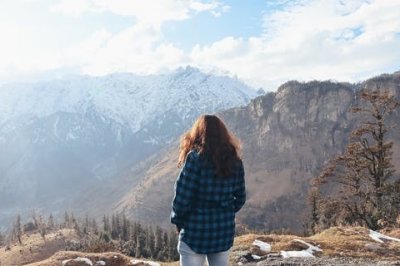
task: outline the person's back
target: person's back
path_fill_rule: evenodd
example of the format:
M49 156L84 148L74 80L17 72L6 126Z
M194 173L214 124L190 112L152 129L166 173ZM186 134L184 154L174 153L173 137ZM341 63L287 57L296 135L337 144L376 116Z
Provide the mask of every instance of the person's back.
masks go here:
M203 265L206 256L210 266L217 265L227 265L229 250L232 245L235 231L235 214L243 205L245 201L245 188L243 164L238 154L239 150L238 143L227 130L222 122L216 116L202 116L197 121L190 132L185 134L181 143L180 161L183 167L175 185L175 195L172 205L171 222L175 224L180 232L178 250L181 256L181 265Z

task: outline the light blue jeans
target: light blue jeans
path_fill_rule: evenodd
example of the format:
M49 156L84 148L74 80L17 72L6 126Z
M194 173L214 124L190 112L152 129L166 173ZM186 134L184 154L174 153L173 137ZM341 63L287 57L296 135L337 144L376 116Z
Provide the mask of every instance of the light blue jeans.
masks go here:
M192 250L190 248L185 242L179 241L178 244L178 251L180 255L180 266L204 266L204 262L207 260L208 266L228 266L229 250L222 252L207 254L200 254L196 253Z

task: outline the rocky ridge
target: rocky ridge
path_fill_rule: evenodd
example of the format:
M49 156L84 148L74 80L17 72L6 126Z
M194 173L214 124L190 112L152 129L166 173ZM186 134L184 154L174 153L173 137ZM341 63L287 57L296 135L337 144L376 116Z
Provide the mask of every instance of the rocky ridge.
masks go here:
M255 98L247 106L229 109L218 114L241 140L243 148L243 158L245 166L248 200L238 217L238 222L253 228L264 230L288 230L300 233L304 230L302 221L309 180L318 173L331 157L341 152L348 141L349 134L357 122L357 118L349 112L351 106L359 103L355 93L361 87L374 87L389 88L399 99L400 91L400 72L376 77L359 84L339 83L328 81L321 82L315 81L303 83L294 81L288 82L279 87L277 91ZM122 199L119 204L120 209L130 210L131 215L148 221L168 223L169 212L174 182L179 170L176 166L178 143L176 142L149 160L135 174L143 176L144 180ZM388 137L394 141L393 160L396 168L400 173L400 135L398 130L393 130ZM389 119L388 123L397 124L400 120L400 113L398 109Z

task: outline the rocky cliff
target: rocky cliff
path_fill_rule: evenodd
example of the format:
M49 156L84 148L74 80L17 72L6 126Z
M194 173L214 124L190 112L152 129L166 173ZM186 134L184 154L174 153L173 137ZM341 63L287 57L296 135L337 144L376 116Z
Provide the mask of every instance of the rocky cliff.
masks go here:
M241 139L243 148L243 158L245 165L248 200L238 217L239 221L251 227L264 230L287 229L298 232L302 232L302 220L309 181L313 176L317 175L327 161L333 156L341 152L348 141L349 134L359 119L349 112L351 105L359 104L356 94L357 90L363 87L375 87L388 88L399 96L400 92L400 72L390 75L383 75L358 84L340 83L328 81L321 82L315 81L304 83L293 81L288 82L279 87L277 91L258 97L245 107L235 108L219 113L230 129ZM176 165L179 143L175 142L168 148L149 160L135 171L135 175L144 175L144 180L119 202L118 208L130 210L131 215L147 221L168 223L170 204L173 194L173 185L179 170ZM393 161L400 172L400 134L398 128L391 131L389 137L395 141ZM398 110L390 117L389 122L399 124L400 114Z

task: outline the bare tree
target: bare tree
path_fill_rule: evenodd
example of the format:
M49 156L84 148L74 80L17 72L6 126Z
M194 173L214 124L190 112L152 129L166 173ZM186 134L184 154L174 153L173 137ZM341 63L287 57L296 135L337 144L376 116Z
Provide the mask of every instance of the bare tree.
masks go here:
M395 176L395 171L391 162L393 142L387 140L387 133L393 126L387 125L386 119L400 104L389 91L377 88L373 90L362 89L358 94L363 104L357 107L352 108L352 112L361 116L362 121L358 127L351 132L350 141L342 155L335 157L315 180L315 184L326 192L330 191L330 195L321 200L321 217L329 219L328 223L339 223L364 225L372 229L377 229L389 224L394 224L399 212L399 205L400 184L399 178Z

